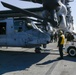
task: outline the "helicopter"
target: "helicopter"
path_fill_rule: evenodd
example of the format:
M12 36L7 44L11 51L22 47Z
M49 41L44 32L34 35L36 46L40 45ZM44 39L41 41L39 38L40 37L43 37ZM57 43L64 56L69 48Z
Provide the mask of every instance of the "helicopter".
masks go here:
M47 44L49 43L51 38L49 32L48 34L48 29L47 31L45 30L43 25L41 24L43 23L42 20L37 20L40 19L44 19L43 18L38 16L37 14L36 16L36 14L29 12L33 10L35 11L35 8L31 9L25 10L19 9L23 11L24 11L24 15L23 13L18 13L19 10L16 12L8 10L9 11L0 11L0 14L2 14L2 16L0 16L0 46L15 47L19 47L32 48L36 48L35 50L36 53L40 53L40 50L37 49L37 47L39 47L43 45L43 47ZM0 2L4 5L8 5L8 6L10 5L4 2ZM35 16L37 18L39 18L37 19L36 19L30 16ZM36 7L36 12L38 12L37 9ZM12 4L11 6L13 7ZM40 9L42 10L41 7ZM29 11L27 10L31 10Z
M1 1L2 5L5 7L12 9L14 12L15 10L15 13L20 13L16 15L18 16L16 16L13 11L12 17L11 15L6 15L2 14L4 15L0 17L8 17L8 16L12 18L2 18L0 19L0 23L1 27L0 28L2 32L2 34L0 31L1 36L0 34L0 46L8 46L19 47L34 48L35 48L35 52L38 53L40 53L40 46L43 45L44 49L49 42L50 44L50 38L51 40L50 34L48 32L50 29L51 31L50 27L52 28L53 28L53 23L52 25L51 23L49 27L49 23L48 22L52 23L50 22L52 21L48 18L46 18L48 19L44 18L38 14L39 15L32 13L34 12L30 12L30 11L25 9L25 10L22 9L12 5L5 2ZM44 21L48 23L46 25L42 22ZM37 19L32 19L29 17L34 17ZM4 29L4 34L2 30ZM15 15L14 19L13 16L13 15ZM38 23L40 23L39 25L38 27ZM57 27L56 25L56 27L54 26L56 29ZM37 26L36 24L37 22ZM48 30L47 28L48 26ZM25 17L26 16L28 17Z

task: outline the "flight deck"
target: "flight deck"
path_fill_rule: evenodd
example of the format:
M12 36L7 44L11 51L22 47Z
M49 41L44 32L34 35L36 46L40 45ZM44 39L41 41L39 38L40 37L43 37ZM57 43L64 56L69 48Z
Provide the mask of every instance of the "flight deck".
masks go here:
M75 72L76 68L76 58L74 57L67 56L67 54L64 54L64 58L63 60L59 60L57 59L59 56L59 52L57 47L57 43L51 43L49 44L48 44L47 48L42 50L41 53L36 53L34 52L34 48L29 49L29 48L12 47L4 47L0 48L0 75L76 75L76 70Z

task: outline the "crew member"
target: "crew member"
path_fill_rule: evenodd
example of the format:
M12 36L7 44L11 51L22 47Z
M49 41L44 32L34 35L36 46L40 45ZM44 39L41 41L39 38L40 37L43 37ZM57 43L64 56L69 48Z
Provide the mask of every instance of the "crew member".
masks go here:
M63 59L63 48L65 40L65 35L64 37L63 31L59 31L59 37L58 44L60 56L61 57L57 59Z

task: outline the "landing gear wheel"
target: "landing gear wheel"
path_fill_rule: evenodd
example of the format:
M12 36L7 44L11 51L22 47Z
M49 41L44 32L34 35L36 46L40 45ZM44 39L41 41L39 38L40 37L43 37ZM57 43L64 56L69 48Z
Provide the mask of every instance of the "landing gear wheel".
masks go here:
M41 50L40 52L41 48L35 48L35 53L41 53Z

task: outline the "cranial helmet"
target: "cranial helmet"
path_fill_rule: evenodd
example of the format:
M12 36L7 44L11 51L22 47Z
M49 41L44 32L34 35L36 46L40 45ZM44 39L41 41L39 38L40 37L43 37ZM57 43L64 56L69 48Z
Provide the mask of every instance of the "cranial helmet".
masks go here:
M61 34L63 34L63 31L61 30L58 32Z

